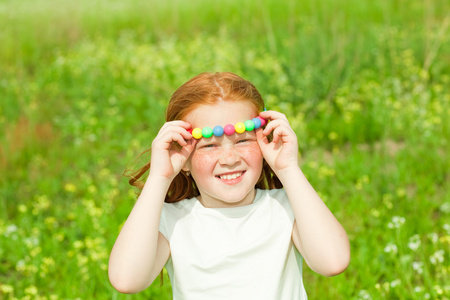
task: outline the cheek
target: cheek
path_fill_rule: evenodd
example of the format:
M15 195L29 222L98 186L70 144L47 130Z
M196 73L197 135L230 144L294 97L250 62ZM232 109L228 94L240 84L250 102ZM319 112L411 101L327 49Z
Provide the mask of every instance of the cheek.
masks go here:
M215 162L217 161L217 154L199 151L196 151L193 155L191 159L191 162L192 168L196 170L201 173L206 171L215 166Z
M247 163L247 164L251 165L256 166L260 163L262 166L263 158L262 153L258 144L256 143L252 143L252 144L245 147L239 148L239 152L242 158L244 158Z

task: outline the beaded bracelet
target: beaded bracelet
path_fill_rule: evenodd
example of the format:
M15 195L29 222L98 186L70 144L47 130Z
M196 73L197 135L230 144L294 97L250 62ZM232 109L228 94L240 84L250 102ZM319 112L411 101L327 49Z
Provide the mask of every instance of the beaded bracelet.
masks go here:
M212 135L219 137L223 135L224 133L229 136L235 133L242 133L246 131L251 131L259 128L263 126L267 123L267 120L259 116L258 117L245 121L244 123L240 122L234 126L231 124L225 125L224 127L220 126L215 126L212 130L210 127L189 129L189 131L195 139L199 139L203 137L208 138L212 137Z

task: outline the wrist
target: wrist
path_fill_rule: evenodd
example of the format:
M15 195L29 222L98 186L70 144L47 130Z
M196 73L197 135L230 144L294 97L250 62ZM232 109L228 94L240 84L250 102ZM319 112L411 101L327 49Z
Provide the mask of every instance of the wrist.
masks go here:
M281 170L279 170L275 172L279 180L282 182L283 186L287 184L293 179L304 176L303 173L298 165L294 165L291 167L285 168Z
M172 181L173 181L173 178L171 178L156 174L152 174L150 171L150 173L145 183L145 184L144 188L149 185L163 189L168 190Z

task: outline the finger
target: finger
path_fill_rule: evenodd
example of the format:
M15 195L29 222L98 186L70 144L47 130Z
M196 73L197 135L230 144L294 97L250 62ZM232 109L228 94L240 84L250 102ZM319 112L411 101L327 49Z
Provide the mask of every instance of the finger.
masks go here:
M275 111L263 111L262 113L261 111L259 115L263 118L269 120L275 120L282 119L288 121L288 120L285 114Z
M183 147L187 145L187 143L185 139L182 135L178 135L173 138L173 142L177 142L181 147Z
M171 121L167 122L162 126L164 127L175 126L179 126L184 128L187 129L191 128L191 124L187 122L180 120L174 120L176 121Z
M185 129L180 132L181 135L181 137L182 135L185 140L189 140L193 139L192 133L190 132Z
M161 139L166 141L167 142L170 136L171 138L172 136L172 141L179 141L179 139L177 135L181 136L184 140L187 140L192 139L192 135L188 132L186 128L190 128L191 125L189 123L182 121L172 121L174 122L169 122L163 125L163 126L157 136L157 139ZM180 141L180 145L185 145L185 143ZM175 133L176 135L173 134Z
M184 156L186 160L187 160L192 153L195 148L195 146L198 140L194 139L192 139L187 141L185 146L180 150L180 154Z
M279 126L277 129L276 127L274 131L273 129L273 132L272 137L273 135L272 141L274 144L278 143L279 138L280 134Z
M262 145L266 145L270 142L269 141L266 135L263 134L263 129L261 128L259 128L255 130L258 143L260 144L260 148Z
M281 119L277 119L267 124L263 131L263 134L267 136L268 135L276 128L280 126L289 126L289 122L288 124L287 120Z
M282 126L277 126L273 131L273 137L272 142L276 144L277 143L278 143L281 138L282 141L282 139L286 134L286 128L285 128Z
M191 124L183 121L170 121L172 122L167 122L161 127L160 132L161 133L167 132L168 131L180 129L185 130L187 130L191 128Z
M184 137L182 132L178 132L175 130L171 130L173 131L163 131L159 133L157 137L153 140L152 147L154 149L168 150L174 148L172 147L178 145L182 147L186 145L186 140L190 139L188 138L190 137ZM185 133L183 134L188 134L184 129L180 128L179 130L183 130Z

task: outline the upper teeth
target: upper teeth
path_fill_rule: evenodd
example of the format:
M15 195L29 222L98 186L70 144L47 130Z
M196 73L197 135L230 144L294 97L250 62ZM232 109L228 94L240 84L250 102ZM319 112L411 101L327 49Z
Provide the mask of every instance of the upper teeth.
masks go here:
M241 176L242 176L242 172L238 172L238 173L231 174L221 175L219 176L221 180L222 179L229 180L237 178Z

